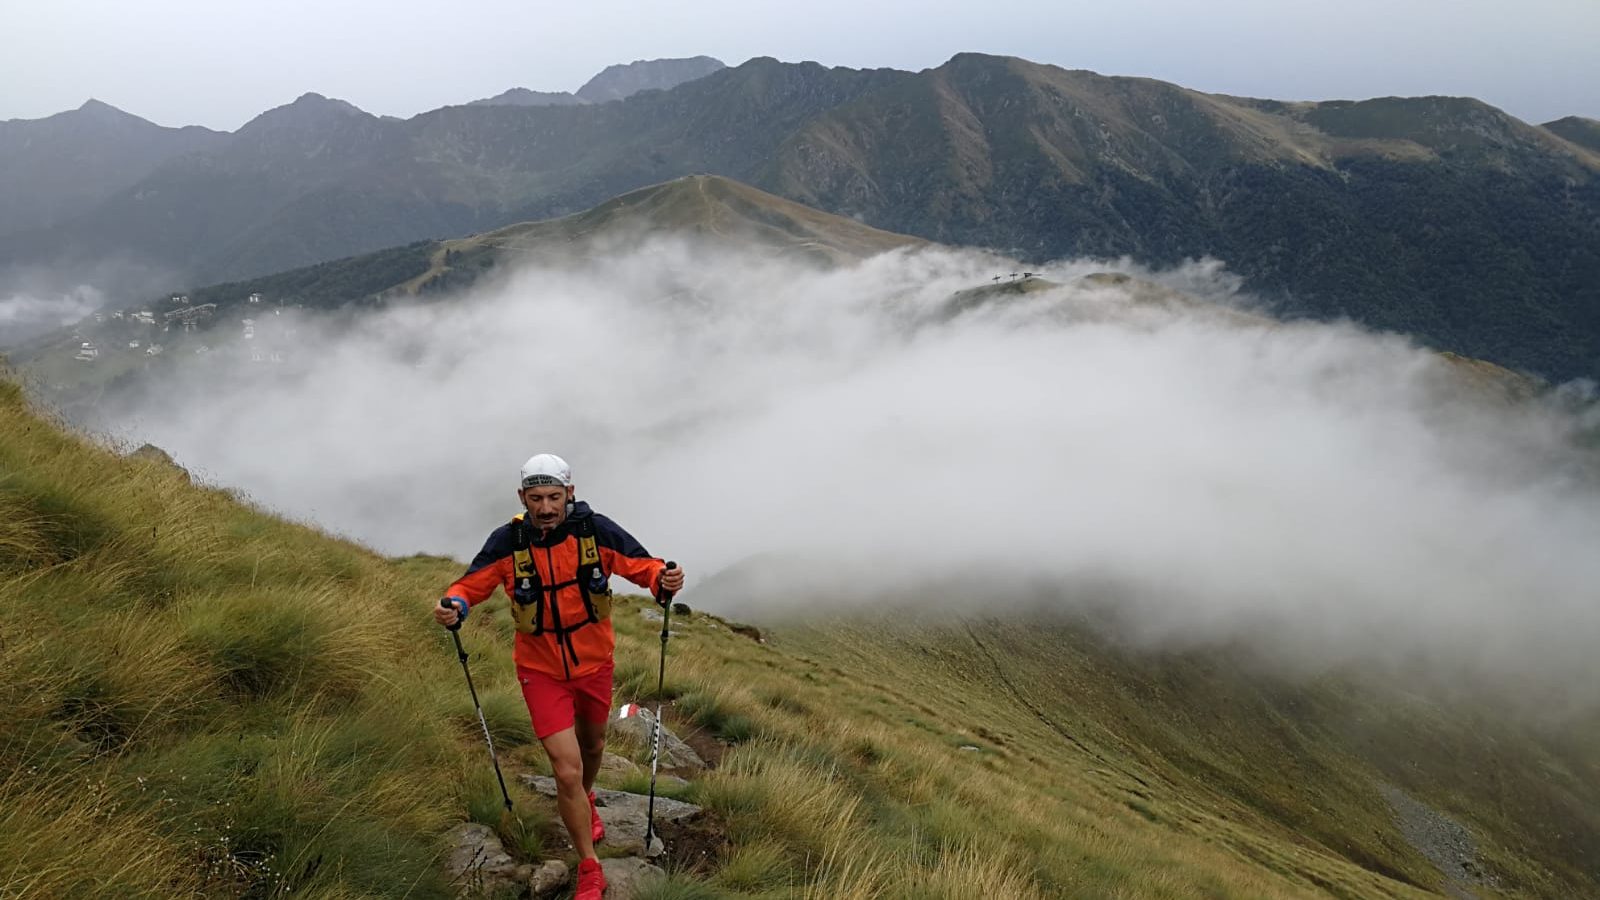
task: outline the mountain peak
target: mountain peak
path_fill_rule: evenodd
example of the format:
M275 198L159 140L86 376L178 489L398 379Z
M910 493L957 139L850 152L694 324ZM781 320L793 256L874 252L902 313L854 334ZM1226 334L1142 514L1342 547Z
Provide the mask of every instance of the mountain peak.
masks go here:
M644 90L668 90L680 84L707 76L726 67L720 60L704 55L690 58L672 58L649 60L637 60L631 63L611 65L595 76L576 92L575 96L584 102L599 103L622 99Z
M269 110L259 115L240 128L239 133L266 128L317 126L342 118L360 118L371 119L375 117L346 101L327 97L314 92L308 92L301 95L292 102Z
M90 98L74 110L60 114L77 120L111 125L128 124L151 124L147 120L94 98Z
M719 60L706 55L689 58L673 58L635 61L631 63L610 65L588 81L576 93L536 91L519 87L510 89L496 96L472 101L468 106L561 106L599 104L622 99L644 90L668 90L686 82L701 78L728 67Z
M124 116L130 116L131 114L95 98L90 98L77 108L78 112L98 114L114 114Z
M526 255L537 245L570 249L573 241L653 234L694 235L720 243L743 244L819 262L836 262L863 258L895 248L920 246L923 239L886 231L794 202L724 176L702 174L687 176L630 191L583 212L556 219L518 224L447 244L451 249L465 254L491 248L509 248Z
M1545 123L1542 128L1553 133L1571 143L1595 152L1600 153L1600 120L1573 115Z
M492 97L471 101L468 106L563 106L578 105L584 102L568 92L543 92L521 87L515 87Z
M366 115L365 111L344 100L332 99L315 92L305 92L288 106L312 109L327 109Z

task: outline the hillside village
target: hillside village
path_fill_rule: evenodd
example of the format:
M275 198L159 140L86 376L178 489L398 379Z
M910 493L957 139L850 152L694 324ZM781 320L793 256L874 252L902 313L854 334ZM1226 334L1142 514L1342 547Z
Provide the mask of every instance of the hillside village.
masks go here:
M71 337L77 348L72 352L70 344L54 352L71 352L75 361L91 366L143 357L151 360L174 352L199 356L214 354L241 361L272 365L292 359L299 343L299 328L293 323L292 314L304 308L300 304L269 300L258 291L239 297L236 303L220 306L214 302L192 304L188 294L174 293L156 307L129 308L96 313L74 326Z

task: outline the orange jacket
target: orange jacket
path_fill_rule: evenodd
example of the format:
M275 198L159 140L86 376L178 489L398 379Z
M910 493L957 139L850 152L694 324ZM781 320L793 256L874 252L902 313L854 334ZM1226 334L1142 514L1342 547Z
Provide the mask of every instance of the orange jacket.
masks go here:
M604 582L614 573L657 594L660 575L666 565L661 559L651 557L633 537L611 520L592 511L586 502L575 503L563 524L541 539L536 529L524 526L521 514L491 534L465 574L448 588L447 596L462 597L472 606L488 599L499 585L511 601L519 627L514 640L513 656L516 665L562 679L584 677L612 660L614 649L609 594ZM596 620L590 622L590 610L578 581L581 566L578 530L586 527L585 518L592 522L594 540L599 553L599 579L589 592ZM514 556L518 550L525 550L537 576L519 585ZM521 623L531 623L536 612L544 633L529 633Z

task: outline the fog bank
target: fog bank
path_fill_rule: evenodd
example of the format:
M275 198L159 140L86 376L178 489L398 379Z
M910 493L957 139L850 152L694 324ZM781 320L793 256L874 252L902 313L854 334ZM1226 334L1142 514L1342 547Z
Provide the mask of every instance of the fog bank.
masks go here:
M514 513L517 466L533 452L556 451L572 463L581 496L692 573L686 600L757 620L831 603L848 608L911 587L930 602L981 615L1049 606L1108 614L1132 640L1189 643L1250 639L1278 655L1323 665L1424 660L1505 680L1593 692L1600 627L1600 498L1590 443L1600 423L1583 388L1520 406L1407 341L1338 324L1281 324L1251 315L1234 279L1213 262L1147 276L1220 305L1185 305L1134 283L1073 282L1107 263L1066 262L1042 270L1065 287L950 303L951 296L1016 268L995 256L939 250L890 254L834 272L668 240L616 251L604 264L576 270L531 269L467 297L375 313L337 331L303 320L286 362L271 369L214 361L102 423L133 439L154 441L206 477L388 552L439 551L467 560L490 530Z

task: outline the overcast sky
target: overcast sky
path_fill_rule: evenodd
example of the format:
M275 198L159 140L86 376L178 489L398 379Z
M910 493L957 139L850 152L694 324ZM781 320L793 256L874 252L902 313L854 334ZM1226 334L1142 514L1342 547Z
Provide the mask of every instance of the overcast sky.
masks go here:
M955 3L938 0L819 0L783 4L736 0L552 4L520 0L469 0L448 5L401 0L229 0L65 0L55 3L0 0L6 26L0 58L0 119L45 117L94 97L164 125L198 124L228 130L309 90L344 99L375 113L403 116L520 87L573 91L605 65L638 59L708 54L734 65L755 56L856 67L930 68L961 51L980 51L1114 74L1151 76L1201 90L1289 99L1323 99L1430 94L1474 95L1535 123L1575 113L1600 118L1600 0L1355 0L1285 3L1280 0L1122 0L1085 3L1013 0Z

